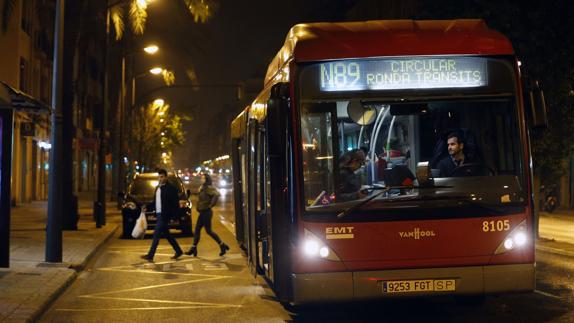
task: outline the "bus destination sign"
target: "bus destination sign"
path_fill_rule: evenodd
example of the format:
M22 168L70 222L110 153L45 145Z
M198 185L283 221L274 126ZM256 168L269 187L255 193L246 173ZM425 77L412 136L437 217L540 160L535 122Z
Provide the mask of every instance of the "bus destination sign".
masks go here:
M486 59L473 57L460 57L456 58L421 58L346 60L320 63L320 91L349 91L372 90L415 89L478 87L487 86L487 66Z

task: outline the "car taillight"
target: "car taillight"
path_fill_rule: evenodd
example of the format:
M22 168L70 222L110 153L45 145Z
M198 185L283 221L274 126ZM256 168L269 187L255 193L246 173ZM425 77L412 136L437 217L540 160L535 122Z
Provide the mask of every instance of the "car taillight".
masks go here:
M190 207L189 206L189 201L185 200L180 200L179 203L180 208Z

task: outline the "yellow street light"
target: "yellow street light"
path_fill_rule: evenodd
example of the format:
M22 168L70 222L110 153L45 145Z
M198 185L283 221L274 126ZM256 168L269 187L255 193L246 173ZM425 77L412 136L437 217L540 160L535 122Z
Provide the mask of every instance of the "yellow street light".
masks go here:
M163 123L164 121L163 117L162 119L161 117L160 122Z
M159 98L153 101L153 107L157 109L158 108L160 108L164 106L165 102L163 99Z
M164 69L160 67L156 67L151 69L150 68L150 73L155 74L153 75L158 75L162 73Z
M165 132L161 132L161 136L165 136Z
M143 49L146 53L152 55L158 52L159 51L159 47L156 45L149 45Z

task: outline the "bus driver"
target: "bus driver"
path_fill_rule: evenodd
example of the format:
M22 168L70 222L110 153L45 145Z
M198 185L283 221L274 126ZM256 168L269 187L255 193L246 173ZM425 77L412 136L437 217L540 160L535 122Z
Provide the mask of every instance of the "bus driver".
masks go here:
M440 171L440 177L445 177L452 176L453 171L458 167L463 165L472 163L472 161L467 158L464 153L464 143L459 139L459 135L455 132L453 132L448 135L447 140L447 144L448 156L439 161L438 165L437 165Z

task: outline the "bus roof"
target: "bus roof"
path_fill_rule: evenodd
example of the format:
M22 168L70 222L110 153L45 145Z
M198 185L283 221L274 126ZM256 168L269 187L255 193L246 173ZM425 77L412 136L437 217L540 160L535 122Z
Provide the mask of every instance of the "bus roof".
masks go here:
M295 25L290 30L283 45L269 66L266 75L265 84L269 83L288 61L304 62L334 59L388 56L423 55L510 55L515 54L512 45L508 39L500 33L489 28L482 19L461 19L459 20L385 20L358 22L324 23L312 23Z

